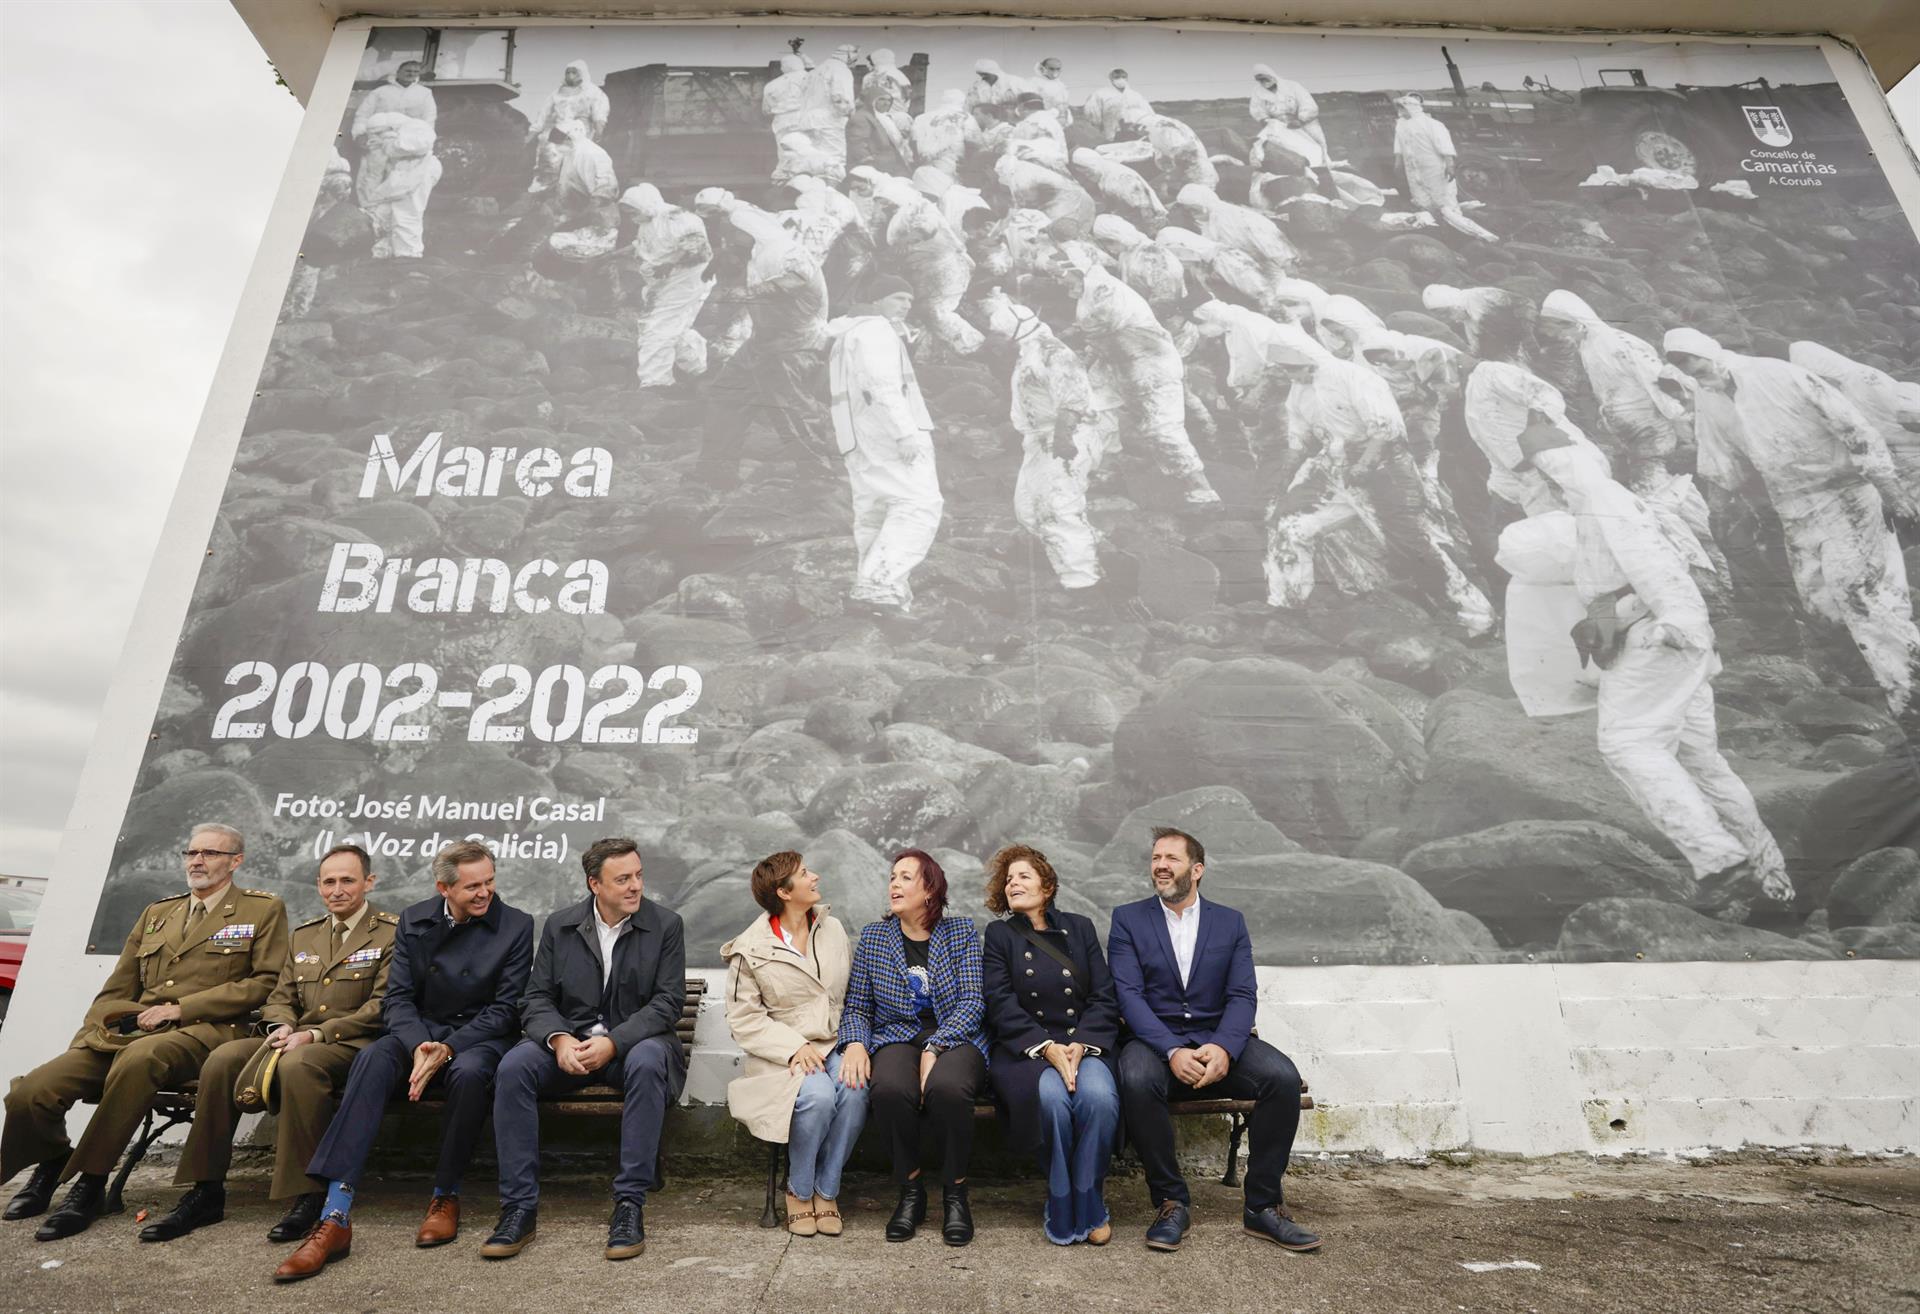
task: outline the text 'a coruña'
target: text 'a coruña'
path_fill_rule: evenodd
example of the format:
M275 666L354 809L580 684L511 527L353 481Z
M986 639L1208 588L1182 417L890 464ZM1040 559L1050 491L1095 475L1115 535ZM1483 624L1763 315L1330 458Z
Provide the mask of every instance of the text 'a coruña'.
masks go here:
M396 454L390 434L376 434L370 446L358 495L365 499L379 494L383 477L388 491L401 492L411 483L413 496L479 497L499 495L510 467L516 492L528 497L546 497L557 488L571 497L584 498L608 496L613 462L607 448L585 447L564 461L554 448L479 447L465 446L442 447L442 433L428 433L403 462Z

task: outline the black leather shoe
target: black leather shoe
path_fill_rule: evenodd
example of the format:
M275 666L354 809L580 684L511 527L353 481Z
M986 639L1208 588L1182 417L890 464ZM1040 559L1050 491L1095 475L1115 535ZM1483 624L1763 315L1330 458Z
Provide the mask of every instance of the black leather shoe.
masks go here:
M950 1246L962 1246L968 1244L974 1237L974 1226L968 1199L967 1185L963 1183L943 1185L943 1210L944 1218L942 1232L943 1240Z
M304 1193L296 1197L285 1216L268 1231L266 1239L276 1244L290 1243L304 1239L318 1223L325 1198L324 1193Z
M608 1236L604 1257L609 1260L625 1260L641 1255L645 1249L643 1207L639 1202L627 1199L617 1200L610 1220Z
M37 1241L52 1241L75 1235L87 1229L102 1213L106 1188L106 1175L82 1174L73 1179L69 1191L59 1206L50 1213L34 1234Z
M1243 1228L1248 1234L1274 1243L1289 1251L1306 1252L1318 1249L1322 1244L1322 1239L1299 1225L1277 1207L1270 1206L1259 1210L1246 1209L1243 1216Z
M501 1259L517 1255L535 1238L537 1222L537 1208L510 1206L503 1208L497 1227L480 1248L481 1257L488 1259Z
M224 1217L225 1192L223 1182L199 1182L189 1189L170 1212L142 1228L138 1235L141 1242L167 1242L186 1235L200 1227L220 1222Z
M910 1240L926 1218L927 1196L923 1180L916 1178L901 1186L899 1201L885 1228L885 1238L889 1243Z
M1186 1206L1175 1200L1168 1200L1163 1202L1155 1220L1147 1230L1145 1244L1150 1249L1167 1252L1177 1251L1191 1227L1190 1217Z
M34 1167L23 1187L14 1195L0 1216L9 1221L15 1221L37 1216L47 1211L70 1155L63 1154L57 1158L46 1161Z

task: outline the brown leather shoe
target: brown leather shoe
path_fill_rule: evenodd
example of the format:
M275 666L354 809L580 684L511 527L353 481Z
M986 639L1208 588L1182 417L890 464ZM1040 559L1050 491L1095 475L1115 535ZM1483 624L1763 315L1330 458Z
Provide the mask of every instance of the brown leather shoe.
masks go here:
M429 1248L449 1243L457 1238L459 1227L459 1199L457 1195L435 1195L430 1202L426 1215L416 1235L416 1247Z
M352 1239L352 1226L324 1218L285 1262L277 1268L273 1276L274 1280L281 1283L296 1281L314 1276L334 1261L346 1258L350 1254Z

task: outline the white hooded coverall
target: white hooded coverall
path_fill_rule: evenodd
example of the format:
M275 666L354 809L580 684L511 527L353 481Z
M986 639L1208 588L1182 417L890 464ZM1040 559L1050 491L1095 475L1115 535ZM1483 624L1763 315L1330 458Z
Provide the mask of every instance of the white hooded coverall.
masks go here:
M1181 484L1187 504L1216 504L1220 499L1207 481L1202 462L1187 433L1183 361L1174 342L1143 297L1096 264L1083 270L1084 286L1076 308L1076 320L1093 354L1088 366L1095 404L1125 441L1137 437L1146 444L1160 470Z
M982 143L981 129L966 104L965 92L955 89L943 92L939 104L915 117L910 137L914 155L917 160L950 176L957 176L962 160L969 149L977 149Z
M851 488L857 568L850 596L856 601L887 607L907 608L913 598L908 576L925 558L934 541L943 513L931 434L932 426L905 347L888 320L876 314L830 321L829 378L831 414L837 446L845 462Z
M1558 289L1543 299L1541 317L1569 325L1576 337L1579 359L1599 408L1604 429L1617 445L1621 480L1641 495L1651 494L1671 477L1664 462L1677 446L1684 406L1657 385L1664 365L1656 348L1635 335L1609 325L1580 296Z
M667 204L653 185L643 183L627 190L619 204L637 223L630 254L645 283L637 325L637 374L639 387L669 386L674 382L676 362L686 374L703 373L706 363L706 343L692 326L712 287L706 272L712 253L704 223L690 212Z
M771 176L774 182L783 182L799 172L788 158L787 138L804 133L809 124L808 85L809 74L804 60L799 55L786 55L780 59L781 73L766 84L762 94L761 111L768 116L777 151L775 167Z
M1905 566L1897 536L1885 521L1886 496L1894 499L1895 512L1912 518L1920 489L1902 485L1881 435L1845 396L1818 376L1788 361L1731 353L1697 330L1675 329L1665 335L1665 352L1699 357L1718 366L1726 382L1702 381L1701 392L1731 392L1733 425L1697 426L1701 475L1736 492L1741 458L1760 476L1781 522L1797 593L1810 612L1846 627L1896 716L1908 708L1920 659L1920 628L1914 624ZM1718 452L1709 441L1716 438L1738 444L1737 453Z
M592 80L586 60L574 60L566 66L568 70L578 70L581 78L577 86L569 86L563 81L549 97L531 131L535 139L543 139L556 128L570 119L587 123L592 140L599 140L610 118L610 104L604 91Z
M1126 125L1144 120L1154 114L1152 104L1143 94L1131 87L1116 87L1110 81L1090 93L1081 108L1081 118L1093 128L1101 142L1112 142Z
M1908 487L1920 490L1920 383L1901 381L1876 368L1853 360L1817 343L1803 340L1790 345L1788 359L1824 379L1846 396L1882 436L1901 482Z
M1455 229L1485 241L1498 241L1498 236L1465 215L1460 202L1454 170L1457 152L1448 127L1427 113L1420 101L1409 98L1399 102L1407 107L1407 115L1396 120L1393 142L1394 155L1406 178L1410 203L1416 208L1439 217Z
M437 121L437 104L431 91L424 83L417 81L407 86L401 86L390 73L387 79L368 93L356 109L350 136L358 143L364 138L375 116L384 113L399 113L418 119L432 127Z
M917 310L941 341L960 354L970 354L979 348L983 335L957 313L957 306L969 287L974 267L963 240L950 227L940 206L917 191L907 180L887 177L876 189L878 195L896 207L885 228L886 246L902 262L905 277L913 285Z
M1063 588L1070 590L1089 588L1101 580L1096 535L1087 517L1087 486L1104 455L1105 433L1097 426L1088 375L1080 359L1029 310L998 294L986 302L992 328L1013 338L1018 352L1011 379L1010 419L1023 436L1023 458L1015 489L1015 513L1021 525L1038 538Z
M356 201L372 219L378 236L371 252L374 257L418 258L424 254L424 211L443 168L433 152L435 133L432 123L400 112L382 112L369 119L362 142L364 152L356 180Z
M1720 669L1705 603L1683 558L1640 499L1605 474L1594 454L1569 446L1536 453L1534 463L1562 489L1576 522L1575 588L1584 604L1627 586L1631 591L1614 605L1617 616L1632 622L1619 655L1599 677L1597 747L1610 770L1647 817L1676 846L1700 879L1750 859L1770 898L1792 899L1780 848L1759 815L1752 795L1719 751L1711 679Z

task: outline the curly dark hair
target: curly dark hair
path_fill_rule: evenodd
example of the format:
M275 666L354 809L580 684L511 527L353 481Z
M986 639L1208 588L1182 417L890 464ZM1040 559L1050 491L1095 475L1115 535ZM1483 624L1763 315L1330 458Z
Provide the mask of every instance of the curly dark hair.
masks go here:
M1004 847L994 854L987 864L987 881L985 891L985 905L992 913L1003 914L1009 910L1005 888L1011 866L1016 862L1026 861L1038 876L1045 899L1051 903L1060 887L1056 871L1043 853L1028 845L1015 843Z

